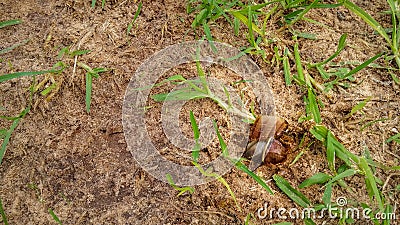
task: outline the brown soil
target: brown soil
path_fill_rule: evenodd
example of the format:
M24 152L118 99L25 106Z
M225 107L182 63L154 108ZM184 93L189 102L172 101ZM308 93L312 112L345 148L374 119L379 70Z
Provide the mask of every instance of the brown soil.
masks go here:
M279 174L296 186L317 172L329 172L323 146L317 142L310 146L296 164L288 166L300 150L292 147L285 163L279 165L261 166L256 173L265 178L276 194L271 195L247 175L235 168L224 176L235 194L242 211L240 212L224 186L216 181L196 187L194 193L177 196L177 192L169 185L157 180L140 168L127 149L121 121L122 105L126 87L138 66L155 52L172 44L195 39L203 33L195 34L190 26L194 15L187 15L185 1L144 1L142 11L137 20L130 36L126 36L126 28L136 12L138 2L130 0L119 0L107 1L103 10L99 5L92 9L89 1L75 0L61 1L53 0L19 1L3 0L0 4L0 21L22 18L23 24L0 29L0 49L28 38L28 43L0 57L0 74L22 71L48 70L57 62L57 54L62 47L71 46L71 50L90 49L90 53L78 57L80 61L93 67L103 67L113 69L94 80L91 113L85 113L85 71L79 68L73 73L73 59L66 59L70 66L63 74L53 77L57 81L63 81L59 91L49 100L37 93L33 97L33 107L14 132L0 168L0 196L10 224L56 224L47 210L52 209L64 224L243 224L246 216L250 213L254 215L250 222L257 224L272 224L282 220L260 220L256 215L258 209L264 206L289 208L298 207L271 182L272 174ZM360 155L368 148L373 159L389 166L399 165L399 144L384 144L385 140L393 134L394 129L400 130L399 113L399 86L394 84L387 70L368 68L356 74L356 80L348 89L335 87L331 98L321 97L326 107L322 109L323 124L333 131L351 152ZM332 9L320 9L309 12L306 16L328 25L329 29L310 23L300 22L294 26L295 30L317 34L317 40L300 39L300 50L303 62L319 62L333 53L342 34L348 33L348 45L336 61L363 61L382 51L387 51L385 43L370 27L343 7ZM263 62L258 56L252 57L261 68L273 90L277 114L289 122L289 134L296 146L311 124L297 122L300 116L304 115L303 90L296 85L287 87L284 83L282 67ZM0 114L9 116L16 115L29 104L29 88L33 78L20 78L0 84L0 105L7 109ZM363 177L355 176L346 180L354 192L335 186L332 199L342 196L359 202L370 203ZM216 40L238 47L246 45L246 36L235 36L228 23L218 19L211 29ZM198 117L214 115L222 128L226 122L222 112L213 102L201 101L184 106L186 110L193 110ZM390 25L390 16L379 13L387 9L386 1L373 2L358 0L357 4L373 15L383 24ZM385 190L391 193L386 200L393 205L400 202L399 192L392 191L399 183L399 176L387 171L377 170L377 176L384 181L391 176ZM349 119L343 119L353 106L369 96L374 96L363 110L364 114L358 113ZM316 185L302 190L313 202L320 203L323 191ZM282 40L276 44L281 48L285 45L291 48L293 44L290 33L284 32L275 35ZM160 137L160 127L153 123L158 120L156 112L149 121L151 134ZM360 127L367 122L383 118L388 119L375 123L361 131ZM180 124L190 138L191 130L187 119ZM11 123L1 119L0 128L9 127ZM278 29L276 23L270 23L271 33ZM210 150L207 157L216 158L215 151ZM36 76L36 82L43 81L45 75ZM301 225L301 220L288 220ZM161 137L158 145L165 147ZM337 224L336 220L327 224Z

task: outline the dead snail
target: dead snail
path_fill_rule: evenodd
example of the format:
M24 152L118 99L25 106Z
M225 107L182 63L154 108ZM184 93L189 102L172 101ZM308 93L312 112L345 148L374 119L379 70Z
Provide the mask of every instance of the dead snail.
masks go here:
M283 119L278 117L268 116L258 116L255 121L252 129L250 134L249 141L246 148L244 155L245 158L251 159L249 169L254 171L257 168L264 163L268 163L277 164L283 162L286 158L286 149L278 139L282 136L283 132L287 129L288 123Z

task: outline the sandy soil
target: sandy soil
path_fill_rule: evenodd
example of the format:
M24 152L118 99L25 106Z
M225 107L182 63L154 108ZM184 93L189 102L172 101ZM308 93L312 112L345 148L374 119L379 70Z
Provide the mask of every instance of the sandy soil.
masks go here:
M279 174L296 186L316 172L329 172L322 144L314 142L294 166L288 165L302 149L290 148L288 158L283 164L263 166L256 173L265 178L276 194L270 195L244 172L233 169L224 176L235 194L243 211L238 211L233 200L222 184L216 181L196 187L194 193L177 196L177 192L169 185L157 180L140 168L127 149L121 120L122 106L126 87L138 66L155 52L173 44L189 40L195 40L204 34L199 30L197 34L189 27L194 16L186 14L186 3L182 1L144 1L142 10L130 35L126 36L126 28L136 12L138 2L130 0L119 0L107 1L104 10L99 5L92 9L89 1L77 0L60 1L56 0L17 1L3 0L0 4L0 21L18 18L22 19L22 24L0 29L0 49L28 38L29 43L1 56L0 65L0 74L22 71L46 70L56 63L59 50L67 46L74 50L87 49L92 52L78 57L80 61L93 67L103 67L113 69L94 80L91 113L85 113L85 71L79 68L73 73L73 59L66 57L65 62L71 67L53 78L61 84L59 91L49 100L37 93L33 97L33 108L21 122L13 134L0 168L0 195L10 224L56 224L48 212L50 207L65 224L243 224L247 214L253 214L252 224L273 224L281 219L261 220L256 217L256 211L267 203L269 207L298 207L271 182L272 174ZM399 165L400 145L383 143L393 134L392 129L399 129L400 86L395 85L387 71L383 69L368 68L356 74L356 81L348 88L335 87L331 98L321 97L325 106L322 110L323 124L330 128L353 153L360 155L368 148L373 159L389 166ZM300 39L300 50L303 62L319 62L333 53L342 34L348 33L348 45L336 61L363 61L386 49L384 41L374 33L370 27L342 6L334 9L311 10L306 16L329 26L325 28L301 21L294 26L295 30L317 34L317 40ZM289 122L288 134L296 147L311 124L296 122L304 113L303 91L296 85L287 87L284 82L282 69L253 55L253 59L260 66L273 90L277 114ZM0 105L7 109L0 114L9 116L16 115L29 104L29 88L33 78L20 78L0 84ZM361 202L370 203L362 176L354 176L346 180L354 192L334 186L333 199L341 196ZM215 39L239 47L246 45L246 37L242 35L236 36L226 21L218 20L210 27ZM385 1L372 2L359 0L355 2L384 24L390 25L390 16L379 13L387 9ZM185 106L200 117L223 112L210 102L202 101ZM282 40L274 44L281 48L294 46L289 32L276 33L278 24L270 22L271 33ZM377 176L384 181L392 174L386 188L392 191L399 183L399 176L387 171L377 170ZM359 113L348 119L343 119L355 104L373 95L373 99L363 109L364 115ZM302 190L314 203L321 203L322 191L318 185ZM155 117L149 119L148 124L154 124L149 132L156 136L161 132ZM399 192L393 191L387 199L391 204L399 203ZM383 118L388 119L375 123L361 131L361 127L367 122ZM191 134L187 119L182 125L183 129ZM11 126L9 122L0 120L0 128ZM219 125L223 127L224 115L218 115ZM36 76L36 82L43 81L45 75ZM273 55L273 45L265 49ZM210 150L209 157L215 158L215 151ZM164 146L161 136L158 145ZM287 219L297 224L303 222ZM337 224L336 220L327 224ZM360 221L355 224L368 224ZM293 73L296 67L292 64Z

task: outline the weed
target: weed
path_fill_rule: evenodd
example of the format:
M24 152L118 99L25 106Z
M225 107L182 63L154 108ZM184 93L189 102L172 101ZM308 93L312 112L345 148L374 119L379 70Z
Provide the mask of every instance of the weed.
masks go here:
M8 225L8 221L4 210L3 205L1 198L0 199L0 212L2 219L2 223L3 221L4 225Z
M292 187L289 182L282 177L276 174L272 176L274 180L279 189L280 189L291 199L299 205L306 208L307 206L308 208L311 204L310 200L306 197L299 191Z
M220 183L224 185L234 201L239 211L242 211L240 206L237 201L236 197L234 193L231 189L229 185L226 181L221 175L211 172L207 170L205 170L197 163L193 161L194 166L199 170L201 174L207 177L212 177L219 181Z
M0 82L2 81L2 77L4 77L4 80L24 76L29 76L41 74L48 73L45 77L39 84L35 86L35 92L42 88L46 83L50 82L52 83L39 93L44 96L48 95L47 99L48 101L57 93L61 86L63 79L59 76L69 65L70 59L79 56L86 54L90 52L90 50L80 50L70 51L69 47L63 47L59 52L57 56L58 62L54 65L52 70L46 71L32 72L28 72L28 74L25 72L14 74L0 76ZM86 64L82 62L77 62L77 65L86 71L85 78L85 85L86 91L85 98L86 110L89 114L90 110L92 91L92 86L93 78L98 78L100 74L109 70L105 68L92 68ZM52 93L49 95L50 91Z
M329 157L327 162L334 166L334 159L336 157L340 159L345 163L348 168L342 172L331 178L327 184L332 184L333 182L341 180L345 177L352 176L358 173L359 174L365 176L365 181L368 192L370 196L375 198L375 200L379 207L380 212L383 212L385 208L384 204L385 204L384 200L376 182L378 179L374 174L374 169L377 165L383 169L398 169L397 167L391 168L387 168L373 161L369 158L365 157L360 157L355 155L346 149L333 135L328 129L322 126L316 126L309 131L318 139L323 142L327 149L327 151L333 152L334 158ZM319 176L310 178L301 184L302 187L312 183L322 183L328 179L327 175L317 175ZM331 171L336 174L335 168L330 167ZM316 182L316 177L318 181Z
M45 71L41 71L23 72L18 72L14 73L6 74L0 76L0 82L4 82L9 80L26 76L34 76L48 73L52 73L59 72L56 70L49 70Z
M195 193L194 192L194 188L189 186L185 187L178 187L174 182L171 175L167 173L166 178L168 182L175 190L179 191L179 192L177 196L179 196L185 193L185 192L189 192L191 194Z
M346 33L340 37L338 47L334 54L333 54L324 61L317 63L309 63L307 68L304 67L301 58L296 37L293 38L296 42L294 46L294 56L297 73L297 75L293 75L293 80L297 82L302 87L307 90L307 95L304 96L304 100L306 108L306 116L300 118L299 122L313 119L318 124L322 122L320 110L323 106L322 102L318 99L317 91L330 96L329 92L332 90L335 85L340 85L346 87L350 86L346 83L346 80L350 81L354 81L353 75L372 64L377 59L384 54L380 53L374 56L352 69L350 69L343 67L335 68L334 70L326 71L324 67L328 66L327 64L338 56L344 48L346 44ZM311 74L311 72L318 73L325 82L326 83L321 84L316 81ZM286 65L285 79L287 85L290 85L291 78ZM285 58L280 57L279 53L276 53L279 59L284 60ZM284 54L289 55L289 52Z
M97 0L92 0L91 5L92 8L94 8L96 4ZM105 4L106 0L102 0L101 5L102 9L104 9Z
M389 143L393 141L399 144L400 144L400 133L398 133L388 138L388 139L384 142Z
M198 126L195 119L194 115L192 111L190 111L190 120L192 128L194 135L195 145L192 151L192 157L195 163L196 162L197 164L201 146L199 142L200 134Z
M138 17L140 13L142 6L142 2L140 2L138 6L137 10L132 21L128 24L127 31L127 35L129 35L134 23Z
M21 46L24 45L29 42L29 39L26 39L18 43L4 49L0 50L0 55L4 54L11 51L16 48ZM21 24L23 22L19 19L16 19L14 20L1 21L0 24L0 29L5 27L10 26Z
M86 95L85 100L86 106L86 110L89 114L90 110L91 101L92 91L92 84L93 78L98 78L100 73L102 73L108 71L106 68L93 68L93 69L87 65L81 62L80 62L77 64L81 67L86 70L85 80L86 90Z
M62 222L61 221L51 208L48 208L48 211L51 216L52 216L53 220L59 224L60 225L62 225Z
M369 97L364 100L360 102L352 108L349 114L345 116L346 119L349 118L357 112L362 110L365 106L372 98L373 97Z
M234 164L236 168L244 172L254 179L254 180L262 186L265 190L271 194L273 194L273 192L269 186L265 183L263 179L249 169L242 161L244 159L234 159L229 156L229 154L226 143L225 142L221 136L217 125L215 121L214 122L214 127L216 131L219 141L222 152L222 154L225 158L229 160Z
M188 80L180 75L176 75L168 78L155 86L158 86L166 82L179 81L179 84L185 84L185 87L176 91L173 91L169 93L164 93L152 95L151 98L156 101L162 102L163 101L189 100L196 99L208 98L212 100L217 103L220 107L226 111L226 112L241 116L244 119L250 121L254 121L255 119L254 115L247 111L243 111L235 107L229 100L230 98L228 92L225 92L227 96L228 101L225 101L217 96L210 90L209 85L206 79L206 76L202 68L199 61L196 61L197 70L198 78L193 80ZM149 87L143 87L146 88L151 88Z
M13 132L18 125L21 119L25 117L25 116L30 110L30 105L29 107L25 108L18 116L10 118L6 117L0 117L0 118L7 119L13 121L12 124L8 130L3 130L2 132L4 136L3 142L0 149L0 165L1 165L3 157L4 157L8 143Z
M392 55L385 58L390 61L393 57L398 68L400 68L400 51L399 47L400 43L400 36L399 31L400 27L398 23L400 23L400 18L398 1L392 0L387 0L390 10L389 12L391 16L392 24L391 33L390 37L388 33L384 27L380 24L369 14L364 10L355 4L348 0L341 0L340 2L352 12L357 15L369 25L380 35L384 38L388 46L390 47ZM393 79L399 83L398 77L391 72Z

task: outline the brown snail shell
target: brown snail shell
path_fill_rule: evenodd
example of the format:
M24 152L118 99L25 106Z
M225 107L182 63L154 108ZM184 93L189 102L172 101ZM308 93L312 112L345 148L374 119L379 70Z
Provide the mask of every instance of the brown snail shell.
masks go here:
M284 119L278 117L266 116L258 116L255 121L249 137L249 142L246 148L244 155L245 158L251 159L250 168L252 170L254 170L263 163L268 163L277 164L283 162L286 158L286 149L278 139L282 136L283 132L287 129L288 125Z

